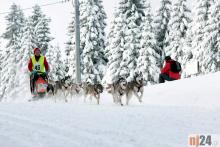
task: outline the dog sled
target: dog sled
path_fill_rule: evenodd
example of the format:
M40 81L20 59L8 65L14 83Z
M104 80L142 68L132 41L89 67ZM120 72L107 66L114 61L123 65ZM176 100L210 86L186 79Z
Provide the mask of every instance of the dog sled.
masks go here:
M48 78L47 74L44 78L42 75L43 73L38 71L37 73L38 75L38 79L34 82L36 83L32 84L34 76L35 75L31 75L31 79L30 79L31 81L30 82L32 94L34 95L30 101L42 98L44 98L46 95L48 87Z

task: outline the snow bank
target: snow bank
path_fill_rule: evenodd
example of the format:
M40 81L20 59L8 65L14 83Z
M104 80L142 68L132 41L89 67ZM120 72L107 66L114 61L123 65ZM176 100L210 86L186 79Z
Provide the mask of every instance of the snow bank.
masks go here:
M155 85L150 87L145 88L144 100L146 104L161 105L185 106L190 106L211 107L215 107L215 106L219 107L220 105L220 72L216 73L203 76L190 78L172 82L168 82L164 84Z

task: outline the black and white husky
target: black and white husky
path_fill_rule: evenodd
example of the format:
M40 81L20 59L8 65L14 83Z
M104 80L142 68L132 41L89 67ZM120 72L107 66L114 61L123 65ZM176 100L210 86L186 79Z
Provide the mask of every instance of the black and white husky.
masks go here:
M113 102L117 104L118 103L122 106L123 106L122 99L123 96L126 92L127 84L127 80L126 82L125 78L120 78L119 80L111 84L107 84L106 91L107 89L107 92L112 94L113 98Z
M142 100L144 89L144 84L142 76L140 75L141 76L136 76L134 79L134 81L128 82L127 82L125 78L121 78L116 82L112 84L107 84L107 88L106 86L107 92L112 94L114 103L118 103L122 106L123 106L122 99L123 96L126 95L126 104L128 105L131 98L134 95L138 98L139 102L142 102Z
M84 83L82 87L82 88L84 92L84 101L86 101L86 98L89 97L91 101L93 96L95 98L96 98L98 106L100 103L100 95L103 91L104 88L103 87L100 83L93 84L89 83Z

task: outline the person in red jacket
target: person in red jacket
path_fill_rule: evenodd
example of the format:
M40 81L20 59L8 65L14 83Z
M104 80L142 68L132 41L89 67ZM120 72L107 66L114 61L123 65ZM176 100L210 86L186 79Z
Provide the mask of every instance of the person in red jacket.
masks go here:
M45 79L46 79L47 75L49 71L49 65L46 59L47 58L42 55L41 56L41 52L39 48L34 48L34 54L30 59L28 64L28 68L31 73L30 79L30 83L31 93L34 94L35 81L36 82L38 80L39 76L40 76Z
M163 83L166 81L164 80L171 81L180 79L181 76L179 72L175 72L171 71L171 64L175 63L175 61L171 59L171 58L170 56L166 56L165 59L165 64L164 68L161 69L161 74L159 76L159 83Z

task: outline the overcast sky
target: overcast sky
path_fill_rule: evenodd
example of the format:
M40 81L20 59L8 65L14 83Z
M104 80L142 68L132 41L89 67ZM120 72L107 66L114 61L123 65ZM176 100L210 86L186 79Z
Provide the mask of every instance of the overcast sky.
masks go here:
M56 38L53 43L58 43L62 47L65 41L66 37L67 27L71 19L71 12L73 8L70 2L66 2L68 3L62 3L54 5L43 7L42 8L43 12L49 17L53 20L52 21L50 25L51 27L51 32L53 37ZM22 9L34 6L35 4L39 4L39 5L51 3L61 1L59 0L46 0L48 1L42 0L1 0L0 9L0 13L5 12L8 12L11 4L15 3L21 6ZM114 7L116 6L119 0L103 0L104 7L108 17L107 23L109 24L109 23L112 19ZM0 34L4 33L5 27L5 15L7 14L2 15L0 14ZM159 0L151 0L153 11L159 7ZM31 10L28 10L24 11L25 15L28 16L31 14Z

